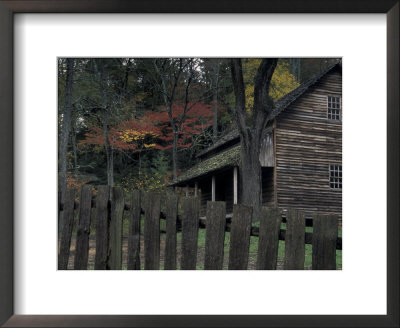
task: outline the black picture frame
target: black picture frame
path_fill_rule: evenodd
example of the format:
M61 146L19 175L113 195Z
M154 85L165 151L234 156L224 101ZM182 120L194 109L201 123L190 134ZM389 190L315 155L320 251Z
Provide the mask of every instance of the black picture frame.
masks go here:
M176 0L96 0L90 1L58 0L40 0L36 1L0 0L0 166L0 323L6 327L147 327L160 326L183 327L218 327L222 326L235 327L393 327L399 327L399 170L399 43L399 0L274 0L270 1L252 0L206 0L198 1ZM74 315L14 315L13 305L14 301L13 294L14 278L13 265L13 208L18 205L18 195L13 195L13 156L14 152L13 139L13 17L15 13L90 13L100 13L294 13L385 13L387 17L387 315L370 315L366 316L350 315L343 316L303 315L284 316L280 315L256 316L215 316L198 315L194 316L180 315L141 316L135 315L100 316Z

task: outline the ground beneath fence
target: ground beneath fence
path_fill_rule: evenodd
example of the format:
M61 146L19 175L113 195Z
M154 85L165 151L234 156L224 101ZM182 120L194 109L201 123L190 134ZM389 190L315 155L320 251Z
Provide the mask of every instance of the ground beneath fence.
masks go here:
M95 236L91 235L89 238L89 247L88 270L94 270L95 255L95 251L96 243ZM127 260L128 240L127 236L123 236L122 253L122 269L127 269ZM76 240L76 236L74 235L71 240L70 254L69 258L68 269L71 270L74 268L74 260ZM203 244L198 247L197 260L197 269L204 269L204 262L205 248ZM165 249L165 234L161 235L160 244L160 269L164 269ZM248 266L248 270L256 270L256 256L250 256L253 254L250 254ZM141 249L140 253L141 269L144 269L144 239L141 235ZM179 269L181 258L181 249L180 244L178 241L177 252L177 264ZM229 253L225 251L224 256L224 262L223 269L228 269L228 260ZM283 261L278 260L278 269L283 269Z

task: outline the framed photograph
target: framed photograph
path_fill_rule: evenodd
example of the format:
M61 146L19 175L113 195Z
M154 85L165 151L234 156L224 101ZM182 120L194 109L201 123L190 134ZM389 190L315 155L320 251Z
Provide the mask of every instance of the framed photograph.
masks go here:
M207 2L187 4L182 1L96 1L88 3L65 1L2 1L0 5L0 87L1 119L0 198L2 213L0 225L0 323L6 327L53 326L248 326L284 327L309 326L399 326L398 262L399 180L399 57L399 1L322 1L300 2L295 0L263 2ZM207 101L204 85L224 81L223 71L236 76L240 71L262 70L263 65L290 77L289 97L275 96L274 123L263 132L262 175L271 177L261 188L267 203L284 208L297 196L291 175L291 195L274 189L268 195L268 185L275 185L276 169L284 177L285 148L277 148L280 130L293 135L293 147L283 140L286 149L295 149L296 139L291 125L300 126L306 117L324 116L332 136L314 139L310 144L304 139L299 141L305 157L309 147L332 147L326 160L323 154L298 166L305 170L318 171L320 161L324 171L321 176L330 199L323 197L309 206L320 213L326 199L329 215L339 215L341 220L340 243L332 246L341 250L339 270L300 271L297 264L280 263L286 270L242 270L269 267L256 257L248 263L225 263L206 249L202 262L209 270L198 270L192 255L178 254L178 264L192 270L132 270L140 262L145 269L160 268L159 253L131 258L105 249L105 263L101 258L101 246L96 246L96 258L87 258L78 248L96 240L77 240L72 256L68 256L71 237L66 218L87 203L94 211L109 203L111 223L107 231L99 230L101 219L97 214L96 237L104 233L109 246L129 241L118 239L118 232L129 227L118 226L114 219L134 208L135 194L128 186L151 190L160 184L151 168L165 155L172 175L167 183L178 192L226 202L226 209L241 201L242 173L236 165L238 135L229 129L229 107L240 99L240 82ZM62 146L64 113L57 114L60 99L68 99L70 74L75 72L76 93L70 105L79 116L73 118L75 132L64 162L76 175L64 177L70 189L91 180L112 186L114 178L122 188L96 189L94 201L82 199L74 201L74 195L68 192L57 199L58 151ZM105 97L118 94L118 117L111 111L108 138L104 138ZM186 118L175 146L169 118L174 117L173 109L179 113L174 120ZM296 71L299 58L307 58L302 62L321 66L307 78ZM305 88L315 91L317 102L325 104L321 113L304 93ZM193 135L208 141L205 130L212 134L206 146L193 146ZM313 269L338 269L337 253L333 264L313 265ZM212 126L213 110L226 120L222 123ZM170 96L173 77L183 90ZM218 225L214 225L213 246L219 244ZM178 163L185 163L179 173L174 148L180 149ZM315 230L306 243L318 244ZM226 113L216 110L218 101L227 107ZM295 168L295 151L286 160ZM294 117L280 113L290 105ZM109 157L106 140L112 143L113 157ZM182 99L182 108L172 103L175 96ZM167 268L174 268L177 262L175 253ZM123 93L124 80L134 92ZM159 76L158 82L151 82L148 73ZM205 202L200 204L199 213L208 211ZM125 204L118 201L125 194L130 196ZM330 90L324 98L317 95L325 89ZM115 161L116 171L109 168L109 161ZM90 269L84 271L64 270L68 268ZM331 138L340 141L337 146L330 143ZM156 229L160 230L158 210ZM59 212L62 222L58 227L57 219ZM192 209L184 204L183 213ZM322 125L315 122L314 131ZM281 157L279 166L273 160ZM163 80L170 73L170 81Z

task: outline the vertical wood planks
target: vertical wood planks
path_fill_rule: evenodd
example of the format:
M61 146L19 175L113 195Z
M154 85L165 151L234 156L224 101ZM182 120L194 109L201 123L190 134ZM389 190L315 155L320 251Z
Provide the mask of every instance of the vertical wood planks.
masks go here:
M129 225L128 248L128 270L140 270L140 228L141 214L140 193L139 189L132 191L131 204L131 209L129 217Z
M124 198L124 190L120 187L113 187L112 190L111 209L110 232L108 266L111 270L122 270L122 239L123 217L124 207L125 203Z
M160 203L161 195L157 193L147 193L145 201L145 210L144 233L144 247L145 257L144 270L159 270L160 262Z
M76 246L76 250L74 262L74 270L86 270L88 262L89 242L90 229L91 219L91 211L92 189L92 185L83 185L81 189L80 201L79 212L79 219L77 233Z
M96 198L96 243L95 266L95 270L103 270L110 269L107 267L108 261L109 234L109 214L108 203L110 192L110 186L98 186L98 192Z
M226 220L226 206L225 202L213 202L207 201L206 226L206 235L205 254L205 258L204 269L209 270L222 270L223 265L224 247L225 232Z
M278 253L279 243L279 237L281 221L281 210L277 208L272 208L262 207L261 212L259 235L258 251L257 258L257 262L256 266L257 270L276 270Z
M181 270L195 270L196 268L197 254L198 238L199 212L200 206L198 197L187 197L189 198L184 198L182 206L183 213L182 214L182 247Z
M313 228L312 251L312 270L336 270L336 243L338 232L338 220L336 216L332 215L317 215L313 221Z
M285 253L284 270L304 270L305 250L305 217L303 212L297 210L289 209L287 215L286 231L285 242Z
M176 270L177 264L177 228L176 226L177 220L178 202L176 194L168 194L166 198L166 236L165 253L165 257L164 270Z
M62 216L62 225L60 246L60 250L58 258L58 270L67 270L69 257L71 240L72 232L74 217L74 208L75 190L71 189L66 191L64 198L64 204Z
M252 219L252 208L248 206L242 205L234 205L233 210L233 215L231 227L230 238L229 262L228 269L231 270L247 270L249 252L250 240L251 227Z

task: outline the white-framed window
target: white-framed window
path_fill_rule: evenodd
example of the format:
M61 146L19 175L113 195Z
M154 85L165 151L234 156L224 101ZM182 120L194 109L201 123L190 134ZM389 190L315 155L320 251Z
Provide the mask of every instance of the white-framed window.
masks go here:
M335 120L341 120L341 97L335 96L328 96L327 99L327 113L328 119Z
M342 189L342 165L329 164L329 185L331 189Z

